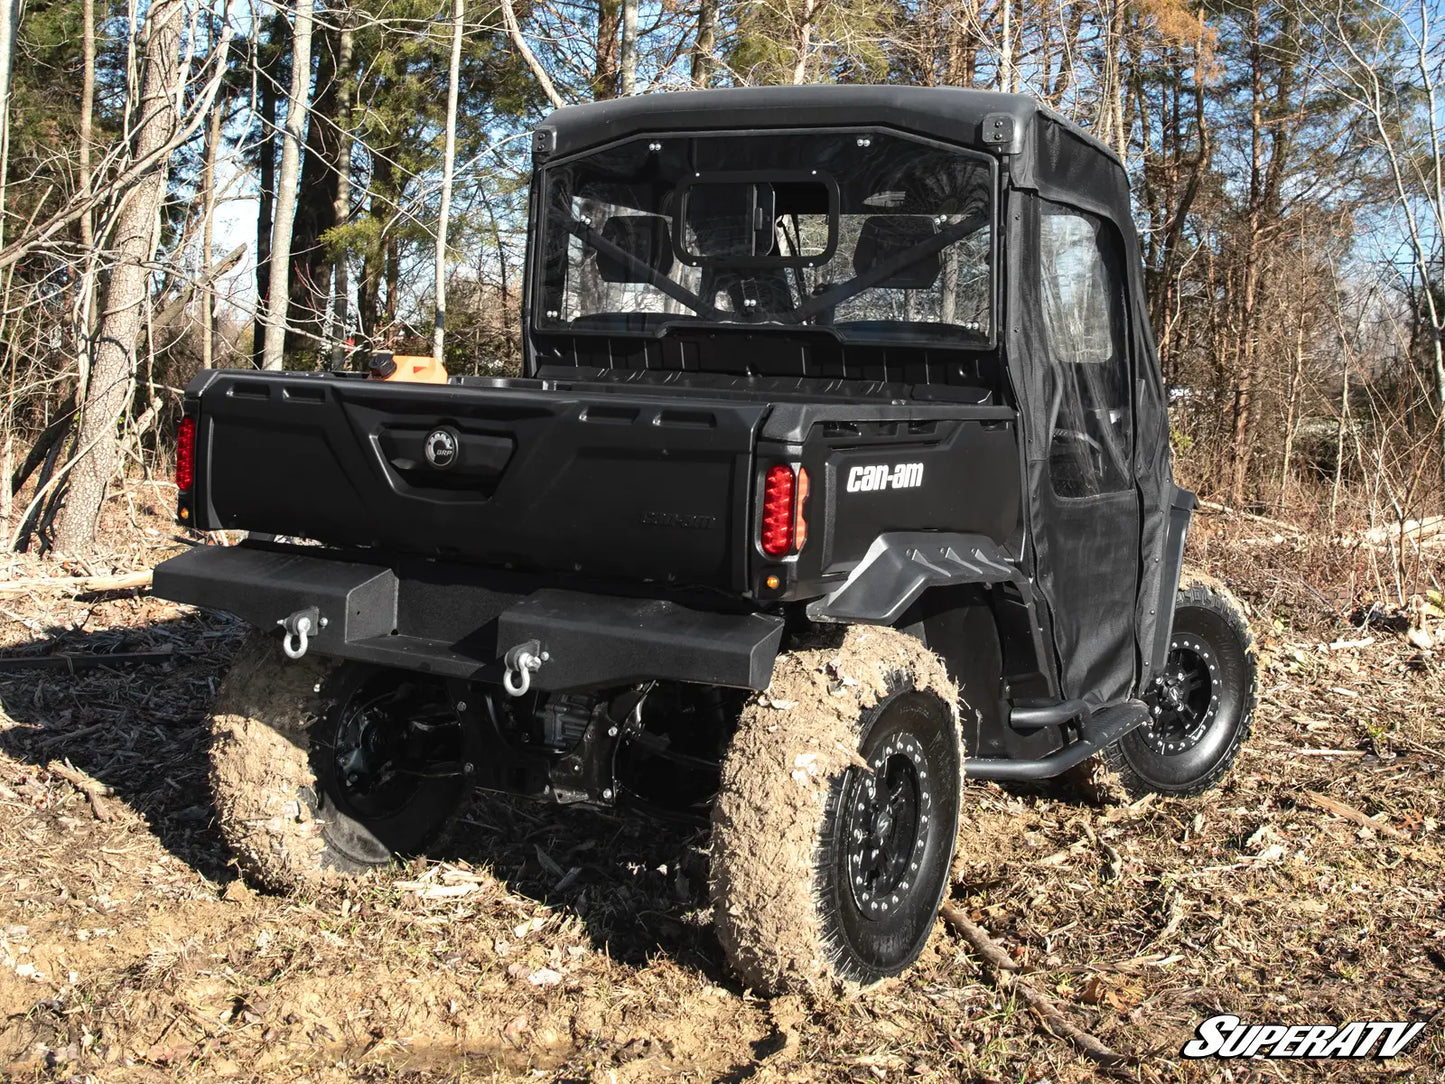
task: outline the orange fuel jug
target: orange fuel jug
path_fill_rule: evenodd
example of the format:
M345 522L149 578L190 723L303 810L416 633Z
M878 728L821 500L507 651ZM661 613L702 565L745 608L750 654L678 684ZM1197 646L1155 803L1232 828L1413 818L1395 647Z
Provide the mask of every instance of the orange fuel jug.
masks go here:
M444 365L435 362L431 356L396 355L390 352L376 352L369 363L370 379L390 381L444 384L448 382L448 374Z

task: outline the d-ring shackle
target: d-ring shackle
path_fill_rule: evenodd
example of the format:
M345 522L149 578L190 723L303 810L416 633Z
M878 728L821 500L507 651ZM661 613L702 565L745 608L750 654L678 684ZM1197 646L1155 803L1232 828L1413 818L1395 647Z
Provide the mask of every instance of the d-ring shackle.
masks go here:
M285 631L282 646L284 654L292 660L298 660L305 656L309 648L309 637L328 624L326 617L322 617L316 607L310 607L296 612L277 622Z
M504 659L505 670L502 680L503 689L514 698L524 696L530 689L532 673L538 670L550 657L537 641L531 641L518 645L510 649Z

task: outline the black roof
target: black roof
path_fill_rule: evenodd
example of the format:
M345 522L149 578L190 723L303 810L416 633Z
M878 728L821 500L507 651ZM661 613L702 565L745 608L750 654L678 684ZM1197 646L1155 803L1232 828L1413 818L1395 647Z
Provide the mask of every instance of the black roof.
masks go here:
M609 142L654 131L841 127L883 125L960 144L984 147L983 120L1001 115L1012 119L1015 137L1003 150L1026 151L1037 121L1042 118L1065 128L1085 146L1119 164L1113 151L1088 133L1058 116L1029 96L963 88L848 84L751 87L656 93L571 106L553 112L540 127L555 132L555 154L569 154Z

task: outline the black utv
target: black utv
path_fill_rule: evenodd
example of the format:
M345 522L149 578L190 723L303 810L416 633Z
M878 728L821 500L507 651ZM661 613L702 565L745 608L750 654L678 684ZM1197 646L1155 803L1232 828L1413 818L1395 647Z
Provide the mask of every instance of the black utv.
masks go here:
M156 569L158 595L235 613L256 627L214 705L213 777L222 826L244 870L272 887L381 865L424 848L474 786L566 803L711 816L711 888L721 944L745 984L770 991L896 975L922 951L948 883L965 780L1034 781L1101 760L1131 793L1196 794L1220 780L1248 735L1256 670L1246 618L1219 583L1180 577L1192 496L1172 483L1166 415L1124 171L1108 148L1026 97L937 88L837 86L666 93L559 110L534 133L521 378L405 384L348 373L204 372L187 390L178 464L180 522L201 531L249 531L239 546L199 546Z

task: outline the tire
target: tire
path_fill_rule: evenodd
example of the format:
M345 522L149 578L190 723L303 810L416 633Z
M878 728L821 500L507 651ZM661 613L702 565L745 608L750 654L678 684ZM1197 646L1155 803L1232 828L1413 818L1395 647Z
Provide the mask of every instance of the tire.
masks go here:
M888 628L850 627L837 648L803 648L779 656L769 690L745 706L725 760L712 818L711 891L717 935L732 969L752 989L774 994L873 981L902 972L922 953L947 886L957 833L962 771L956 692L940 661L913 637ZM887 806L878 801L878 779L889 780Z
M211 782L221 829L243 873L264 888L290 892L391 864L396 855L417 854L439 833L467 791L461 771L461 728L442 686L415 675L310 656L294 662L285 659L274 636L250 633L219 691L212 708ZM454 752L455 773L436 779L394 770L399 741L410 753L418 716L441 721L428 729L428 753ZM370 756L364 781L355 769Z
M1152 712L1149 722L1104 750L1104 763L1130 797L1137 799L1148 793L1182 797L1194 797L1217 785L1231 768L1251 730L1257 692L1257 659L1253 637L1241 604L1223 584L1202 574L1187 572L1180 579L1168 663L1142 695Z

